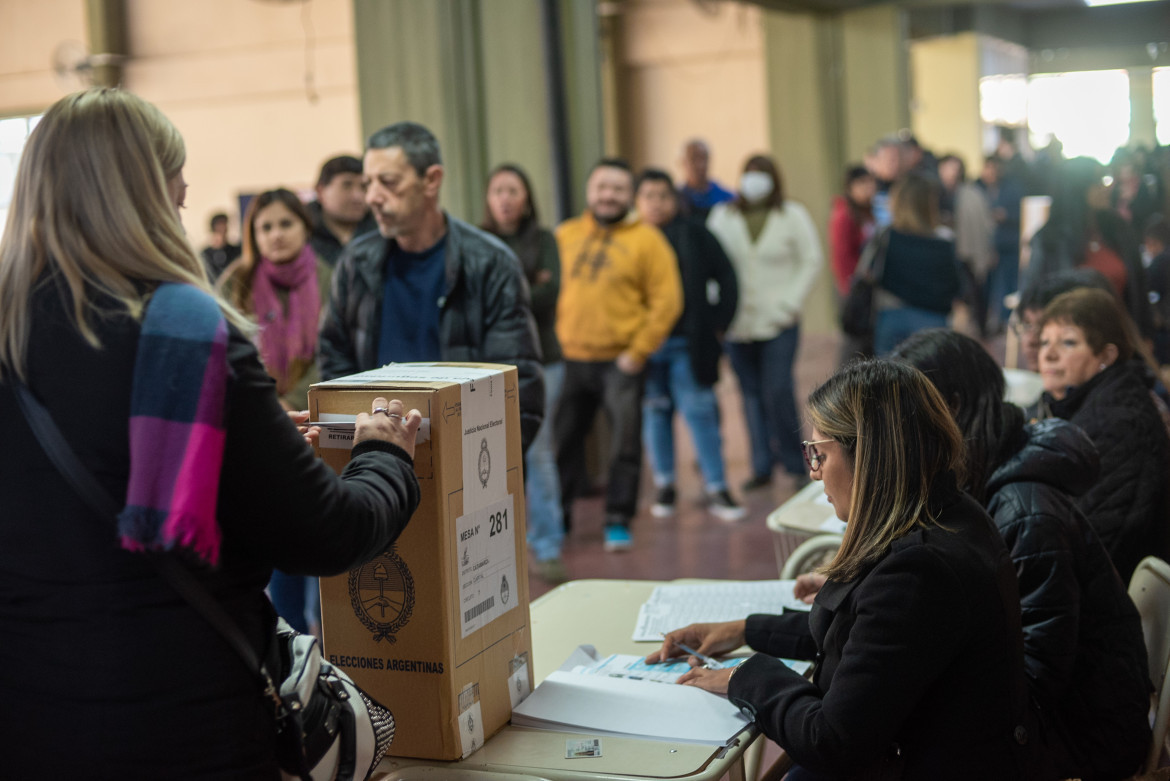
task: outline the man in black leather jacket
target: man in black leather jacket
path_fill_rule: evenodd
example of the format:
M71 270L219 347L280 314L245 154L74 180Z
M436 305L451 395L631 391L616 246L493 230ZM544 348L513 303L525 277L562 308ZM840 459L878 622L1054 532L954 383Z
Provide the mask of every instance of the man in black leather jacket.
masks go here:
M376 132L369 140L363 163L366 197L379 231L354 239L341 255L334 273L328 309L322 319L318 359L323 380L376 368L390 362L423 361L493 362L518 366L522 436L525 449L535 436L543 416L543 382L538 341L530 306L529 291L520 265L512 251L494 237L442 211L438 202L444 171L436 138L424 126L402 121Z

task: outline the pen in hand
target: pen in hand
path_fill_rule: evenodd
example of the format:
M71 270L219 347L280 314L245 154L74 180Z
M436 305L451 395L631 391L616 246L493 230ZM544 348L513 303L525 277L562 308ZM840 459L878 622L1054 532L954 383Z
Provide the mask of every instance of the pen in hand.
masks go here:
M715 670L723 669L724 665L711 657L701 653L677 641L673 644L683 651L694 656L704 663L702 666L708 669Z

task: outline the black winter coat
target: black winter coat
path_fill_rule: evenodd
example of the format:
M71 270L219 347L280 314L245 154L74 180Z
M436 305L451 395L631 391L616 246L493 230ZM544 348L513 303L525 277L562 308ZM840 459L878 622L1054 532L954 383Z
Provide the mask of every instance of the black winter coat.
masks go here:
M271 710L251 673L223 638L159 577L143 555L122 550L111 520L95 515L55 469L21 415L10 386L0 382L0 413L7 422L5 447L0 450L0 711L3 778L186 779L279 778L274 758ZM405 453L388 443L360 443L340 479L314 454L288 418L251 342L232 328L228 353L231 371L226 406L226 438L217 513L223 535L218 568L191 567L264 657L276 620L264 590L274 566L292 574L337 575L377 555L397 538L419 501L419 487ZM102 349L94 349L69 325L60 295L48 284L35 295L32 312L27 384L48 410L77 455L113 497L126 497L129 469L128 418L139 325L120 315L96 323Z
M1115 363L1057 401L1045 392L1040 406L1052 416L1071 421L1083 430L1094 443L1100 458L1100 477L1079 500L1079 506L1098 534L1123 582L1127 583L1140 560L1148 555L1170 560L1170 440L1150 393L1141 362Z
M1030 768L1034 718L1028 704L1015 574L1004 543L985 512L972 498L951 488L932 503L939 521L896 540L887 556L852 582L828 581L817 595L811 613L748 617L746 639L756 653L730 679L729 698L752 716L762 731L804 768L827 779L900 779L930 781L1037 780ZM818 663L811 682L772 657L809 658L814 655Z
M518 369L522 435L525 451L538 431L544 412L544 388L537 334L531 310L529 289L517 257L498 238L446 214L448 231L445 259L445 293L439 301L441 354L435 360L458 362L485 362L515 365ZM333 277L328 310L323 314L317 355L323 380L327 380L377 368L384 270L393 243L376 232L351 241L339 259Z
M1047 742L1061 776L1103 781L1127 779L1138 770L1151 740L1148 718L1150 682L1140 617L1098 536L1073 499L1096 480L1099 459L1090 439L1074 425L1057 418L1024 427L1022 447L994 471L988 483L989 510L1009 549L1019 580L1026 670L1031 688L1047 725Z
M738 303L738 283L735 270L718 240L704 225L682 216L677 217L662 228L678 259L684 294L684 310L674 330L686 336L691 367L697 383L704 386L713 386L718 379L718 365L722 350L720 336L731 325ZM712 282L718 297L713 296Z

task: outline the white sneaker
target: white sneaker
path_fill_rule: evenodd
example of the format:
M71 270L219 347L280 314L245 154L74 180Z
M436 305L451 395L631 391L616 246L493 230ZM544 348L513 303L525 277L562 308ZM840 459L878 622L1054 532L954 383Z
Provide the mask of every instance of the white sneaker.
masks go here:
M740 520L746 516L747 510L733 500L727 490L723 490L709 494L708 498L709 502L708 508L711 513L724 522L734 522Z

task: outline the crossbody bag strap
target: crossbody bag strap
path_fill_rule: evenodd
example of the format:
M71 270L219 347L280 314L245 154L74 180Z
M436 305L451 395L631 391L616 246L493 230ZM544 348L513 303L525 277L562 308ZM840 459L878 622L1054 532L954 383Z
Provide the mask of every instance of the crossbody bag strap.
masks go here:
M28 423L51 461L91 509L114 524L121 507L102 486L76 455L46 409L23 382L13 376L11 381L18 402ZM275 693L275 688L256 651L234 620L187 568L171 556L147 552L144 556L167 583L226 640L269 694Z

